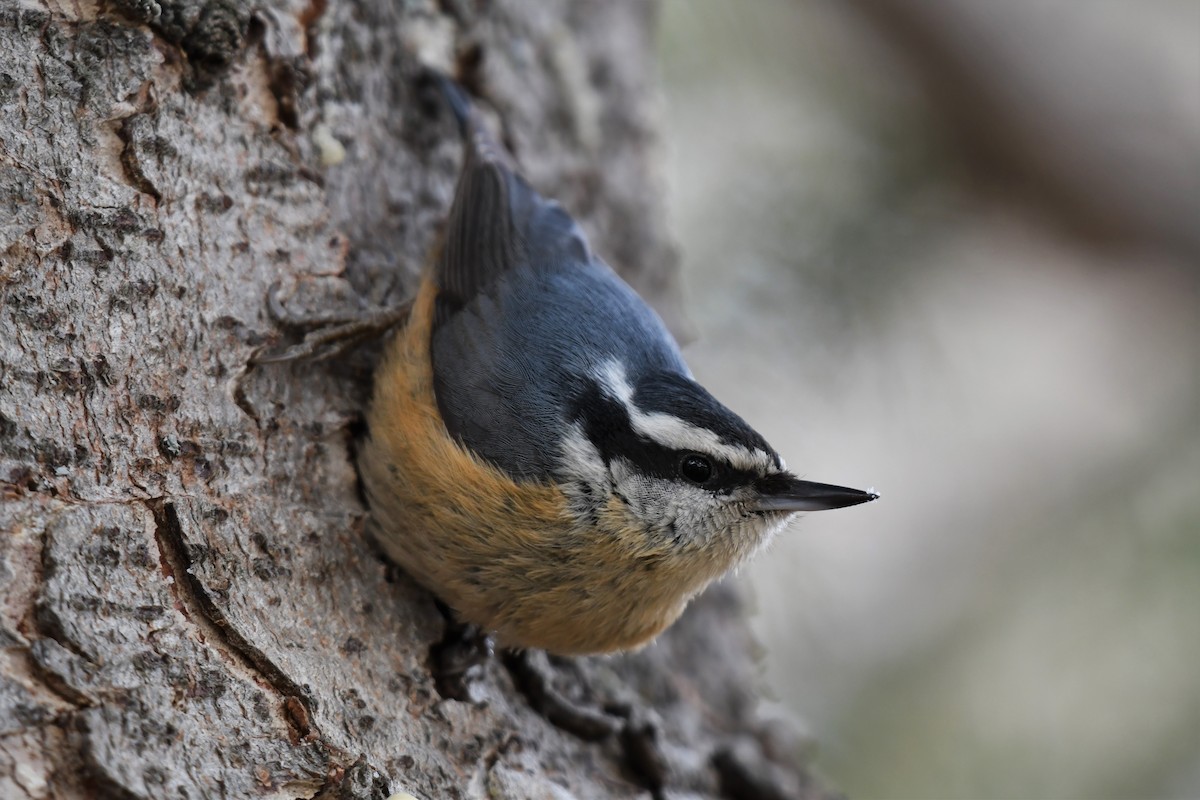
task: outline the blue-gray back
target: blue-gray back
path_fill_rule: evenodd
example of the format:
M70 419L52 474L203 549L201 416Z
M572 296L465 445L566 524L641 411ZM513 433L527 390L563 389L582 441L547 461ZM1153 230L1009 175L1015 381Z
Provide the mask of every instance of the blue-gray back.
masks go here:
M450 433L479 455L518 477L542 478L551 476L557 463L558 447L573 403L586 390L589 379L602 364L615 358L654 371L687 372L673 341L654 314L606 265L594 262L514 269L439 326L432 337L435 386L442 416Z

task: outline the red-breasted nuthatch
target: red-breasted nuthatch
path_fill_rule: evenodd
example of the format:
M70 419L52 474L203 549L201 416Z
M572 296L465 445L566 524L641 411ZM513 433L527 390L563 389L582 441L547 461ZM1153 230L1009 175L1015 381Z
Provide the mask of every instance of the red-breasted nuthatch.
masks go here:
M660 318L591 250L581 229L558 204L542 197L518 175L455 83L440 77L439 84L461 127L466 153L441 251L417 292L408 321L389 345L378 371L359 463L370 506L373 532L389 556L463 618L496 635L501 644L575 655L623 650L648 642L674 621L696 593L759 550L796 512L838 508L876 499L874 493L799 480L759 434L695 381Z

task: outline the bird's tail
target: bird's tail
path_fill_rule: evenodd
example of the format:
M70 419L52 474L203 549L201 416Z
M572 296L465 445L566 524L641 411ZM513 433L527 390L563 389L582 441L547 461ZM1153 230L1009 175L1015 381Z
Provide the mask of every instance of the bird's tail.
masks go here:
M466 92L460 84L442 72L434 70L427 70L421 77L421 82L435 88L445 101L457 121L461 135L465 138L469 137L479 126L470 100Z

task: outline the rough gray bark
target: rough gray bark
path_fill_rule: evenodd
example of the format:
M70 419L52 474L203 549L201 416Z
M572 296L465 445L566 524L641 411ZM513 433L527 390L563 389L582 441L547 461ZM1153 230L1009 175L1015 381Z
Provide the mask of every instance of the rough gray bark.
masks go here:
M431 595L382 561L365 537L351 449L365 393L370 348L336 366L247 367L257 347L287 338L265 315L264 296L277 280L293 310L345 311L396 302L409 291L451 194L460 147L449 121L421 105L411 82L421 60L456 65L494 114L532 181L580 216L597 246L647 297L670 303L675 257L664 235L649 109L654 10L650 2L278 2L251 8L229 0L112 0L108 2L0 4L0 757L0 797L383 797L401 789L425 798L824 797L796 764L796 743L756 719L755 668L736 597L718 586L660 642L638 654L594 660L491 660L464 701L441 697L430 655L448 628Z

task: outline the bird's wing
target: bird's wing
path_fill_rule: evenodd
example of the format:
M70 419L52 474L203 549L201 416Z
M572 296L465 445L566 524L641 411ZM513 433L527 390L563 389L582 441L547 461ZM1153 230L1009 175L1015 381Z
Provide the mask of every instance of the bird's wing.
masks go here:
M458 86L443 77L441 87L460 124L464 138L465 158L449 217L442 252L434 274L440 291L437 324L471 301L479 291L487 288L501 275L517 268L570 262L585 263L592 258L583 231L558 203L540 196L516 171L509 156L492 138Z

